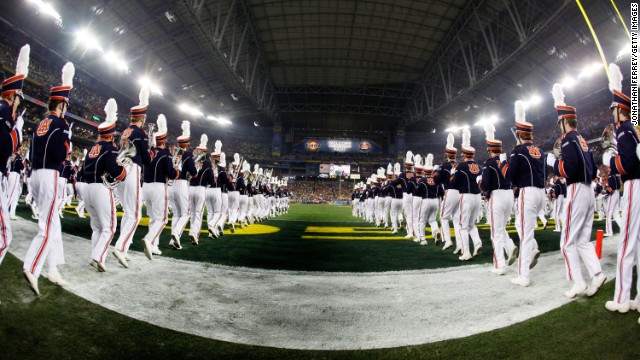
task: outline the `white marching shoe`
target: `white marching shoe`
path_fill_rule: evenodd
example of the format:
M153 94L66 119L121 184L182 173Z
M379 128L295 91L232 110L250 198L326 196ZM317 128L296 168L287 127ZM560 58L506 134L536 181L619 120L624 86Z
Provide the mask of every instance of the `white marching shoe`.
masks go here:
M447 241L449 242L446 242L442 249L442 250L446 250L452 246L453 246L453 243L451 241Z
M475 257L481 254L482 252L482 245L477 246L479 247L475 247L473 255L473 257Z
M632 300L630 300L623 303L619 303L615 301L607 301L605 304L605 308L610 311L615 312L626 313L632 308L631 304Z
M462 254L462 249L460 247L456 247L454 251L453 252L454 255L459 253Z
M589 297L591 297L595 295L599 289L604 283L606 281L607 277L601 272L601 273L593 277L591 284L588 288L585 294Z
M153 254L152 252L153 248L149 241L146 239L142 239L145 256L150 260L153 260Z
M586 284L583 280L582 282L578 282L573 285L570 290L566 291L564 295L568 298L572 299L581 294L584 293L587 288Z
M490 271L495 274L500 275L504 275L506 272L504 268L498 268L492 267Z
M514 246L511 250L509 254L509 256L507 260L507 265L510 266L516 261L518 254L518 247L516 246Z
M116 249L116 250L113 251L113 254L121 265L126 268L128 268L128 264L124 255L122 252Z
M154 245L152 249L152 254L155 255L162 255L162 253L157 245Z
M529 268L532 269L536 266L541 253L540 252L537 248L533 252L532 259Z
M425 240L421 240L420 243L421 246L423 246L427 245L427 241Z
M17 220L17 219L16 215L12 214L11 216L10 214L10 220Z
M23 274L29 285L31 289L35 294L36 296L40 297L40 293L38 287L38 280L32 273L27 270L24 270Z
M517 285L523 287L527 287L530 285L530 281L528 278L524 278L519 276L514 278L513 277L510 281L512 284Z
M63 286L67 284L61 276L61 275L57 269L58 268L50 268L47 277L51 282L60 286Z
M470 253L466 253L459 257L459 260L463 261L467 261L472 259L472 255Z
M94 260L92 260L90 264L91 266L95 268L100 272L106 272L106 268L104 264L101 262Z

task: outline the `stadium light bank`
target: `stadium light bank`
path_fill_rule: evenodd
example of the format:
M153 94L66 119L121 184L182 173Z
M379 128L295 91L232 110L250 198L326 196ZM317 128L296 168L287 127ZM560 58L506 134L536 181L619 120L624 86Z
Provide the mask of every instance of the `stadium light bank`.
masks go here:
M38 12L44 15L50 16L50 17L54 18L56 22L60 25L62 25L62 18L60 14L56 11L50 3L46 3L41 0L27 0L27 2L35 6Z

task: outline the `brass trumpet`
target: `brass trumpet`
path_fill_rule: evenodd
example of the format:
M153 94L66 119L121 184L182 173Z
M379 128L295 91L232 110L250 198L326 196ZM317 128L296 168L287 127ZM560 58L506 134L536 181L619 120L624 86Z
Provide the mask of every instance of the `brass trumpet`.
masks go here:
M616 154L618 153L617 146L617 141L615 137L614 129L613 125L609 124L605 128L601 136L601 145L604 151L611 149Z

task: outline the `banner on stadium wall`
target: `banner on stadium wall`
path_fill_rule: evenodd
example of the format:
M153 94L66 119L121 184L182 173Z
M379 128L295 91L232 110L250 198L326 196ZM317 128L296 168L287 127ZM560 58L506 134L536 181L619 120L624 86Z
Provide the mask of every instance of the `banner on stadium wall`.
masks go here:
M319 169L320 165L319 163L315 163L307 162L306 165L306 176L318 176L320 173Z
M352 153L383 153L383 147L368 139L361 140L343 139L321 138L307 138L294 145L294 150L304 152L329 152Z
M282 139L282 127L277 125L273 127L272 144L272 156L275 157L280 157L281 155Z

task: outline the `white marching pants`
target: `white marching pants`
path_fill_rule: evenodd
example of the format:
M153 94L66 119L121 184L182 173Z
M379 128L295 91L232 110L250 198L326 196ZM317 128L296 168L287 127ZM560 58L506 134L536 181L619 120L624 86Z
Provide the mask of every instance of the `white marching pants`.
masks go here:
M384 198L383 217L384 228L390 227L389 226L390 211L393 198L390 196L388 196Z
M57 191L58 199L58 208L60 211L64 210L65 204L66 203L67 179L59 176L58 183L58 193Z
M632 273L634 265L636 265L638 274L640 276L640 266L636 263L640 257L640 246L638 246L640 239L640 179L628 180L624 182L623 209L623 218L617 256L616 277L614 300L619 303L624 303L630 299L633 273ZM636 301L640 300L640 279L636 283L637 292Z
M554 210L555 226L555 230L561 230L562 222L564 218L563 214L565 202L564 204L564 195L560 195L555 199L554 204L555 202Z
M215 226L216 222L220 219L221 215L222 201L222 194L220 188L206 188L205 195L205 201L207 212L207 223L209 231L214 231Z
M8 199L4 195L0 194L0 266L2 262L8 251L8 248L12 240L12 233L10 223L8 207ZM4 181L4 176L0 173L0 183Z
M58 192L60 189L58 171L49 169L38 169L33 171L31 178L31 182L34 200L35 200L39 210L38 233L32 241L30 246L26 254L23 269L33 274L36 278L40 276L45 259L47 259L50 268L65 263L64 257L60 218L57 212L59 199Z
M445 243L451 242L449 220L452 220L454 225L454 233L456 240L456 247L461 249L459 230L459 222L457 219L459 216L459 198L460 194L458 190L454 189L447 189L445 193L441 207L441 224L443 236Z
M352 208L352 217L356 217L357 215L357 199L353 199L351 202Z
M607 206L606 221L606 228L605 232L608 234L613 234L612 218L614 220L622 232L623 226L623 220L621 216L619 211L620 195L620 191L614 191L611 195L608 196Z
M393 198L391 204L391 208L390 212L392 229L394 232L399 230L398 229L398 219L399 215L402 211L403 203L403 199Z
M199 239L200 232L202 227L202 222L205 205L205 191L206 191L204 186L190 186L189 192L191 213L190 219L190 223L189 236Z
M413 235L413 195L404 192L402 202L403 200L403 208L405 216L406 222L407 235Z
M375 197L375 214L376 226L380 226L382 223L383 219L384 201L385 201L383 197L379 196Z
M239 198L239 214L238 219L240 223L245 223L247 218L248 209L249 203L249 199L248 195L240 195Z
M65 195L64 202L66 205L67 206L71 206L71 202L73 198L74 194L74 184L72 183L67 182L66 186L66 190Z
M222 200L220 213L221 215L217 221L215 225L215 226L219 228L221 232L224 231L224 225L228 218L229 206L229 194L225 192L222 192L221 197ZM274 198L270 198L270 203L272 206L274 203ZM272 207L269 209L273 209L273 206Z
M149 219L148 233L143 237L147 240L154 246L158 246L160 235L168 221L168 187L166 183L144 183L142 189L145 202Z
M469 244L469 238L472 231L477 231L476 222L478 210L481 208L481 194L460 194L459 201L459 226L460 242L463 255L471 255ZM474 237L474 248L481 246L481 242L476 242L480 239Z
M103 183L86 184L85 193L85 206L90 216L90 225L92 229L91 246L92 244L91 259L104 264L108 248L115 233L117 222L117 218L114 198L112 189L108 189Z
M533 187L525 187L520 189L520 193L518 199L518 205L516 225L520 239L520 254L518 260L518 273L520 277L529 278L529 269L534 250L538 248L534 232L537 225L537 216L544 203L545 194L544 189Z
M83 182L76 182L76 190L78 201L77 208L76 210L79 215L84 216L84 214L86 206L84 195L85 191L87 188L88 184ZM115 200L115 196L114 196L114 200ZM114 195L113 193L111 194Z
M240 195L239 191L232 191L228 193L229 209L229 223L234 225L237 221L239 216L240 202Z
M419 237L420 240L426 240L426 228L427 222L430 226L432 235L438 232L438 224L436 220L437 211L439 206L437 198L426 198L414 197L414 215L416 211L419 213L417 220L414 220L414 236ZM416 199L419 199L420 203L417 210L415 207Z
M568 186L567 192L568 198L564 216L565 220L563 224L561 236L561 251L565 259L566 271L567 279L579 283L584 281L580 264L582 260L591 277L601 272L601 266L596 254L595 249L590 240L594 216L595 200L591 186L583 183L575 183Z
M19 197L22 191L20 180L20 174L16 172L9 172L8 179L8 187L7 192L8 208L7 208L11 217L15 217L17 204L18 204Z
M171 205L172 213L171 230L171 234L177 238L180 239L189 220L191 205L189 193L189 186L187 180L181 179L183 180L176 180L170 188L169 186L169 201Z
M420 234L421 223L420 222L420 215L422 204L423 197L416 196L412 196L412 203L411 208L412 206L411 214L414 216L411 222L413 226L412 233L415 239L421 239ZM424 226L422 230L424 234Z
M514 199L514 195L512 190L493 190L488 203L488 210L487 215L489 219L491 232L491 238L493 246L493 260L494 268L501 268L505 267L505 253L509 254L515 245L509 236L506 228L506 224L509 220Z
M126 254L131 245L133 237L141 218L143 196L141 186L141 168L136 164L132 164L126 168L128 174L125 178L118 186L116 191L123 210L123 215L121 219L119 237L115 245L116 249Z

